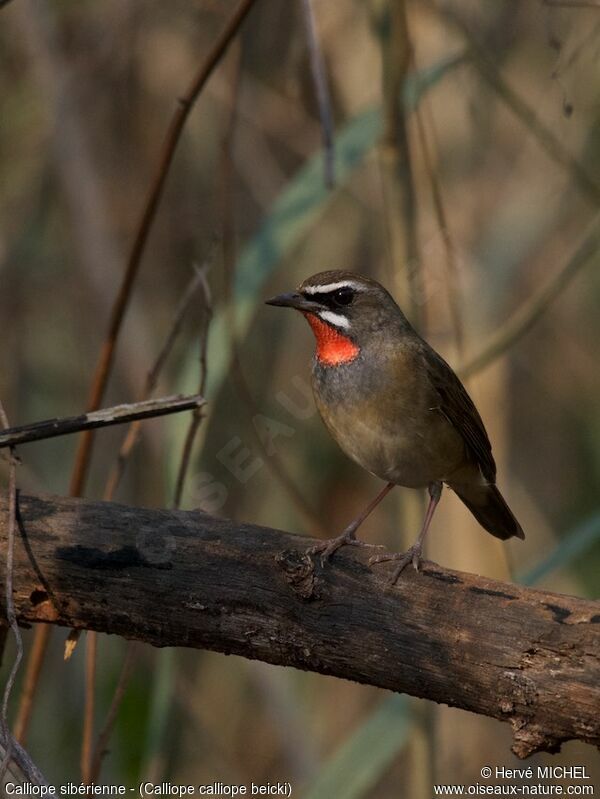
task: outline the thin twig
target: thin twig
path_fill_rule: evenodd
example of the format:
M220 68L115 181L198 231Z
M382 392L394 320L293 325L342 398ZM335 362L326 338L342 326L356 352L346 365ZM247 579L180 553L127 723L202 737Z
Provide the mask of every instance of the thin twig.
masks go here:
M0 785L14 753L14 742L8 725L8 704L23 655L23 643L15 612L13 597L14 550L15 533L17 520L17 482L16 478L17 458L14 448L11 446L9 453L8 478L8 496L7 511L8 515L7 532L6 570L5 586L6 617L15 638L16 648L15 658L6 683L3 694L0 721L0 726L5 746L5 751L0 768ZM2 403L0 400L0 423L4 429L10 425Z
M180 464L175 485L173 505L176 509L180 507L186 478L188 472L193 446L197 432L203 417L201 408L196 408L192 415L184 443ZM200 271L203 277L202 284L203 307L200 334L199 369L199 390L204 393L207 377L207 362L208 330L212 313L212 308L210 290L206 277L206 269Z
M125 656L106 719L103 727L98 736L93 754L91 777L91 782L96 782L99 777L103 758L107 753L108 744L132 673L138 649L136 642L128 641Z
M247 15L257 0L241 0L211 49L186 92L179 100L164 141L156 172L146 199L121 286L112 311L107 333L94 374L88 405L89 410L96 410L101 404L111 368L119 334L148 237L180 137L190 112L208 79L226 51ZM93 433L88 431L80 439L71 486L71 494L80 495L84 489L93 443Z
M198 429L202 420L202 412L193 412L185 439L179 468L177 476L174 496L173 507L178 508L181 504L185 482L189 468L193 447ZM201 350L204 346L201 342ZM202 360L202 355L199 359Z
M182 396L177 394L167 397L120 405L74 417L47 420L19 427L11 428L0 433L0 448L4 448L45 439L72 434L77 432L162 416L201 407L205 401L201 395Z
M16 718L14 726L14 737L21 745L25 744L33 707L33 703L37 686L39 681L46 653L53 629L50 624L41 624L36 627L32 646L28 659Z
M533 326L548 309L551 304L562 292L581 269L595 256L600 252L600 215L597 215L592 223L574 253L564 266L536 293L526 301L492 337L480 353L457 371L463 380L483 370L503 354Z
M147 376L141 397L142 401L151 396L157 385L160 373L181 331L186 314L197 292L202 286L204 278L200 269L195 269L194 274L183 294L176 310L172 324L161 350ZM108 478L103 494L103 498L108 501L112 499L123 475L127 461L138 439L141 428L140 422L136 421L131 424L119 451L116 463Z
M334 187L335 179L334 168L335 160L333 119L328 81L322 51L319 40L314 12L312 5L312 0L302 0L302 6L308 45L311 70L315 87L317 101L321 126L324 152L324 178L326 187L330 189Z
M153 365L148 374L144 388L145 395L149 396L155 389L161 372L181 331L186 314L197 293L205 290L206 272L212 259L211 255L202 266L194 266L194 273L185 290L177 306L171 326L163 345Z
M415 112L417 127L425 169L431 185L431 191L436 221L444 247L447 268L446 283L448 290L448 302L458 355L462 358L464 347L464 332L459 304L459 274L455 249L449 229L440 182L436 174L427 138L427 134L422 114L421 104L416 107ZM431 115L429 120L433 123ZM433 133L433 124L431 126Z
M92 770L94 733L95 699L96 668L98 633L90 632L86 638L85 659L85 702L83 732L80 760L81 777L84 784L89 785L92 781Z

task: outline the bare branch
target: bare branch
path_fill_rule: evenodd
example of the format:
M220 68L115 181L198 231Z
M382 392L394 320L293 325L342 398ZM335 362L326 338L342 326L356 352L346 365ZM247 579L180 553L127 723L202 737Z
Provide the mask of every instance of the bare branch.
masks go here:
M0 448L8 447L88 430L176 413L201 407L205 402L202 396L197 394L188 396L175 395L157 399L146 400L138 403L124 404L74 417L47 420L23 426L10 428L0 432Z
M407 571L397 586L388 587L386 568L369 569L364 552L343 551L324 569L303 552L314 540L194 512L142 509L70 498L21 496L18 517L21 536L15 547L15 606L20 622L44 622L111 633L157 645L204 648L328 674L442 702L512 723L515 753L523 758L539 750L555 751L569 738L600 745L600 603L490 580L425 564L422 572ZM6 499L0 505L0 541L7 536Z

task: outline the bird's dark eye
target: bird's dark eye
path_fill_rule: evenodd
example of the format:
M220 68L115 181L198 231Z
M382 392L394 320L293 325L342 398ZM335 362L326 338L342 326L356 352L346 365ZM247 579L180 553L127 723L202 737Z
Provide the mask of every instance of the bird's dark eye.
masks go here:
M342 287L334 292L333 297L333 301L335 305L340 306L345 306L350 305L353 300L355 293L353 289L349 287Z

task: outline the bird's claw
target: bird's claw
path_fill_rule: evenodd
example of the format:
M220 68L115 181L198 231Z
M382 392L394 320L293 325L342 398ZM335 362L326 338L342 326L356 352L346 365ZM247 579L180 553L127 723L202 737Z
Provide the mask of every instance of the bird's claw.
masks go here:
M369 560L369 565L374 565L380 563L392 561L397 561L397 565L389 581L389 585L395 585L402 572L407 565L412 562L414 569L418 572L420 564L422 553L421 547L417 545L413 545L406 552L386 554L371 557Z
M356 538L353 530L345 531L337 537L320 542L306 550L306 554L310 556L320 554L321 567L324 567L326 563L338 549L345 545L354 546L365 548L381 548L381 545L372 544Z

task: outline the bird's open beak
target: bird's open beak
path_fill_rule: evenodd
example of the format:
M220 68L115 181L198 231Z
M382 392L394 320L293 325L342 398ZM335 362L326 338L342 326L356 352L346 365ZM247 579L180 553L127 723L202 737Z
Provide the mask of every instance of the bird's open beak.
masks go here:
M266 304L282 307L290 307L302 311L315 311L323 307L318 303L310 300L298 292L291 292L274 297L266 301Z

